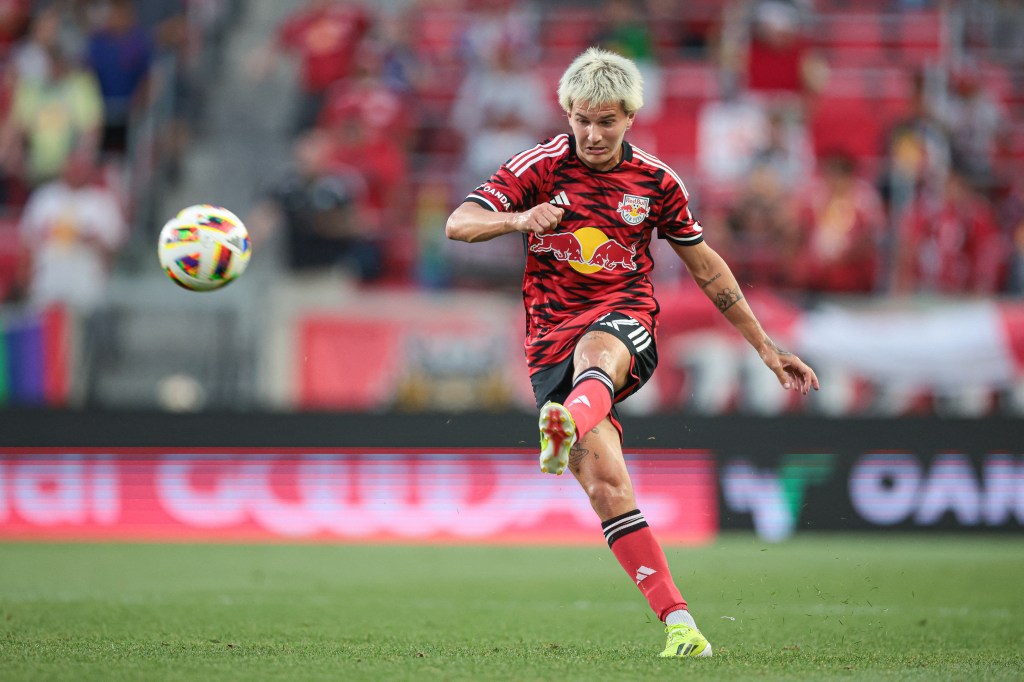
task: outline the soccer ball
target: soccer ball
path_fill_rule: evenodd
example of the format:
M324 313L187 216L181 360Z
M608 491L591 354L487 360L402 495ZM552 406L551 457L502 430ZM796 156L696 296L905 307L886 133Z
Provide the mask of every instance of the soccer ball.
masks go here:
M158 243L158 255L161 266L173 282L186 289L193 291L209 291L221 288L239 277L248 266L252 249L247 229L237 216L225 208L206 204L186 207L165 224L160 233Z

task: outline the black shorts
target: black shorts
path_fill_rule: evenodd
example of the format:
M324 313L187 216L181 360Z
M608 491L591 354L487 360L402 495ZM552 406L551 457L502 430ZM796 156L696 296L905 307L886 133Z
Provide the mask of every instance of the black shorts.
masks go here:
M652 376L658 361L656 343L653 335L638 322L627 314L618 312L609 312L588 327L585 332L600 331L614 335L626 345L632 357L629 374L625 386L615 395L614 402L620 402L641 388ZM562 362L543 368L530 376L538 409L549 401L563 403L571 391L575 372L573 357L571 355ZM613 421L616 421L613 407Z

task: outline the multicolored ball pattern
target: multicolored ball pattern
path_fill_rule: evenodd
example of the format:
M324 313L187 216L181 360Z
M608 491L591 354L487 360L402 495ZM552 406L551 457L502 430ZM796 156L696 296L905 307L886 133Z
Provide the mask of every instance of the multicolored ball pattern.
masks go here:
M170 279L182 288L192 291L211 291L221 288L241 276L247 268L252 252L251 242L246 227L234 213L222 207L206 204L186 207L162 227L158 242L159 263Z

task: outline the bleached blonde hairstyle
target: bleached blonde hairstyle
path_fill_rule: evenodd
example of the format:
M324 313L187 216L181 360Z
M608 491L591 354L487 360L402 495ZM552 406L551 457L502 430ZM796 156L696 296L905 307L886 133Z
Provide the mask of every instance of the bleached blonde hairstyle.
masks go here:
M584 102L593 105L621 103L626 114L636 113L643 105L643 77L634 62L616 53L592 46L578 56L561 76L558 87L558 100L561 107L569 114L575 102Z

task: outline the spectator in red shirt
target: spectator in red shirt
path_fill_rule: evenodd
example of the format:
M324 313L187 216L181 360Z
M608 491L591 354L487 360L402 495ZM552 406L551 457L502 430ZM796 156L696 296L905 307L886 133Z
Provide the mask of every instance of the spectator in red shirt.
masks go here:
M723 233L722 251L742 274L742 284L781 287L789 284L789 273L797 259L799 233L794 215L795 196L785 184L776 166L761 162L752 168L734 200L729 202L725 217L728 230Z
M1019 177L1014 180L1008 195L1001 204L1000 211L1009 254L1007 258L1007 274L1006 291L1019 297L1024 295L1024 182Z
M331 147L329 163L334 173L342 175L359 175L366 190L355 198L355 211L364 237L378 244L384 259L382 267L392 273L410 272L416 255L409 246L414 238L411 229L411 198L408 157L402 132L407 113L400 98L377 81L366 79L334 92L329 105L324 110L320 126L329 136Z
M413 124L410 100L404 93L394 90L385 79L382 63L373 56L366 54L358 77L353 77L337 82L327 90L317 121L318 128L330 129L353 117L359 117L371 135L385 130L388 136L406 145L412 134Z
M885 218L881 197L875 187L858 176L854 160L846 154L836 153L825 156L821 164L820 178L813 186L799 213L799 223L802 234L801 254L795 261L796 285L812 291L834 293L870 293L875 290L879 275L878 245Z
M800 10L793 4L779 0L762 0L756 8L746 60L747 87L753 91L767 95L787 97L811 94L820 88L824 72L821 60L810 48L802 32Z
M25 34L29 26L33 2L29 0L0 0L0 56L6 57L12 48Z
M361 174L366 182L365 199L360 213L365 227L372 231L393 229L401 216L404 196L408 187L408 162L400 135L392 135L393 131L400 129L404 113L396 96L383 88L372 89L364 85L336 98L322 125L329 134L332 142L331 165L337 170L352 170Z
M312 128L316 124L327 90L331 85L352 75L355 69L358 51L372 24L371 16L360 3L331 0L307 0L304 7L286 16L277 29L274 43L257 59L256 71L263 76L269 71L279 53L291 54L298 58L301 82L301 93L295 116L294 127L296 133Z
M948 294L991 294L1000 290L1005 263L1005 249L991 202L971 185L966 170L954 167L948 176L941 196L920 195L912 207L904 228L900 254L899 287L906 291Z

